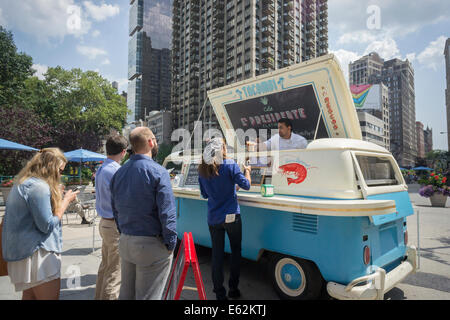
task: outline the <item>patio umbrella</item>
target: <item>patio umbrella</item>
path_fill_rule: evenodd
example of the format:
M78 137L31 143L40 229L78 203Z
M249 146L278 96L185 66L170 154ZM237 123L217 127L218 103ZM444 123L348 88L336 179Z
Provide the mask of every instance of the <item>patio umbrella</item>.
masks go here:
M431 171L435 170L427 167L419 166L421 167L416 167L412 169L418 171L423 170Z
M39 150L28 146L27 146L17 143L9 141L4 139L0 139L0 149L16 150L31 151L37 151Z
M79 172L80 184L81 186L81 165L83 162L98 161L103 161L107 158L105 155L93 152L88 150L82 149L78 149L76 150L71 151L64 153L64 154L68 161L77 162L81 163L80 164L80 168Z

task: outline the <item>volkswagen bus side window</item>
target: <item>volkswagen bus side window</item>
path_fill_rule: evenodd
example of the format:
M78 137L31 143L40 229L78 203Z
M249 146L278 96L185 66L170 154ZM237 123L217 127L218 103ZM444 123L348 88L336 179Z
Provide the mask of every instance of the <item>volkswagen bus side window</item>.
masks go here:
M377 186L398 185L399 183L396 178L394 169L391 162L389 158L380 157L374 156L356 155L357 160L367 186Z

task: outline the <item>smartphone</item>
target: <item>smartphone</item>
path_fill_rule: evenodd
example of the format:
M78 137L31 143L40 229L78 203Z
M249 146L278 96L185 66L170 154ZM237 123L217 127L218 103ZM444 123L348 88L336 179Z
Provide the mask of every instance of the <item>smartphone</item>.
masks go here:
M77 187L76 187L71 191L75 192L81 190L81 187L79 186Z

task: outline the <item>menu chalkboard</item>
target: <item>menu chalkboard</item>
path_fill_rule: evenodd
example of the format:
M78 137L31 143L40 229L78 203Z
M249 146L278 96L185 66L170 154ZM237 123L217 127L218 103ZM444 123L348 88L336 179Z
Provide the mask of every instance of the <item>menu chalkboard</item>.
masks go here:
M263 167L252 167L250 174L251 178L251 185L254 186L260 186L263 181L265 170L265 168Z
M320 121L316 138L324 138L329 136L325 125L320 115L321 111L312 85L308 85L301 87L292 89L260 97L237 102L226 105L224 106L235 130L240 129L244 130L255 129L257 133L262 129L268 129L267 136L268 140L271 135L271 129L278 129L278 120L282 118L287 118L291 120L293 124L293 132L302 136L308 140L313 140L316 132L318 121ZM239 141L243 144L246 141ZM238 138L242 140L243 136Z
M198 168L198 164L194 163L191 163L188 170L184 184L184 186L198 186L199 184L198 180L199 176Z

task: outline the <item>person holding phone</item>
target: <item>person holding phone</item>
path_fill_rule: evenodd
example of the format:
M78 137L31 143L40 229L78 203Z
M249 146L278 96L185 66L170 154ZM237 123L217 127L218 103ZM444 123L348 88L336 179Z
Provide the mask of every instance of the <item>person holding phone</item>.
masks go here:
M201 194L203 198L208 199L208 224L211 237L212 247L212 274L214 290L217 300L227 300L226 290L223 285L224 278L223 273L224 248L225 244L225 231L230 241L231 253L231 266L228 297L232 298L236 298L240 297L239 283L242 235L242 226L240 214L240 208L237 200L236 185L245 190L249 190L251 185L251 176L250 178L251 167L244 165L244 175L234 160L227 158L227 148L225 142L222 138L214 138L208 142L203 154L202 162L199 166L199 182Z
M5 215L3 221L2 243L3 257L7 262L9 276L17 292L23 291L22 300L59 300L60 286L61 260L62 244L62 234L61 219L69 204L74 201L78 193L70 190L66 192L64 196L60 185L61 175L67 162L66 158L58 148L47 148L38 152L26 165L15 178L14 185L7 200Z

